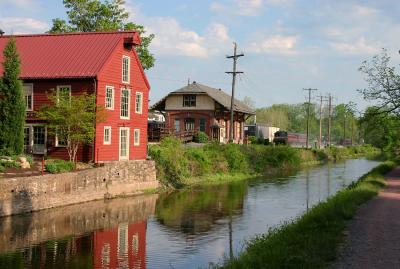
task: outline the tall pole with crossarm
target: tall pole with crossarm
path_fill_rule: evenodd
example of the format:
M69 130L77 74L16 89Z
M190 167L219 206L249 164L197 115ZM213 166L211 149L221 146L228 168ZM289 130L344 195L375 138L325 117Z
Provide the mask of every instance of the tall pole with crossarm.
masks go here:
M233 142L234 114L234 97L235 93L236 75L244 72L236 71L237 60L240 56L241 57L245 55L243 53L239 54L237 54L237 45L235 41L234 44L234 54L231 56L227 56L228 59L233 59L233 71L229 71L225 73L230 74L232 74L232 89L231 100L230 115L230 119L229 138L229 142L231 143Z

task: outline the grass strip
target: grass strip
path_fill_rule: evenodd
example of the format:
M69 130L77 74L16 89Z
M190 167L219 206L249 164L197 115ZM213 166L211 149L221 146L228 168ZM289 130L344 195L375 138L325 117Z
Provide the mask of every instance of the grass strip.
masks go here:
M384 175L395 167L395 162L387 161L372 170L360 178L360 179L327 200L317 205L302 216L293 221L285 223L281 226L270 229L267 233L257 236L249 241L245 246L244 251L231 260L226 259L222 265L210 265L211 268L302 268L325 268L337 258L339 246L344 240L344 231L360 205L374 197L383 186L385 186Z

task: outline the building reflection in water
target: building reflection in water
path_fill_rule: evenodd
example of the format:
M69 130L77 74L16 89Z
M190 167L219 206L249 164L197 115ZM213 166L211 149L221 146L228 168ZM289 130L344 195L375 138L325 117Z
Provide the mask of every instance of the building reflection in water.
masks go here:
M148 216L154 214L156 195L147 196L133 197L126 199L118 199L106 202L101 201L37 212L32 214L0 219L0 268L81 268L110 269L118 268L135 269L146 269L146 240L147 220ZM28 216L30 220L29 228L22 231L18 230L19 225L13 225L17 221L25 221Z

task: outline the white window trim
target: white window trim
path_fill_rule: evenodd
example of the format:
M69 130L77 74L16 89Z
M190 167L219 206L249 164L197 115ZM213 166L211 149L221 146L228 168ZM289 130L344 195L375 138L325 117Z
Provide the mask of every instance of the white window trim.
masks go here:
M140 144L140 129L134 129L134 146L139 146ZM136 133L138 134L137 138L138 138L136 143Z
M136 92L135 99L135 113L140 114L142 114L143 110L143 92ZM138 95L142 96L141 97L140 108L139 112L137 109L138 109L136 105L136 100Z
M72 90L71 85L57 85L56 89L57 101L58 103L59 99L59 92L60 88L69 88L69 95L71 98L71 92Z
M122 75L122 83L129 84L130 82L130 68L131 70L130 66L131 60L130 62L130 57L126 55L123 55L122 58L122 71L121 69ZM128 80L126 81L124 81L124 73L123 75L124 67L124 59L128 59L128 72L127 77L128 75Z
M32 92L31 97L32 95L31 100L31 109L27 109L26 107L26 111L33 111L33 107L34 103L33 98L34 100L33 84L34 83L24 83L23 86L30 86L31 90L31 94ZM26 95L24 90L24 92L24 98Z
M106 145L111 145L112 137L112 130L111 126L104 126L103 133L103 144ZM105 130L108 129L109 131L109 140L107 143L105 140Z
M130 141L130 128L128 127L120 127L119 130L119 142L118 146L119 150L119 159L120 161L125 160L129 160L130 153L129 149ZM121 130L127 130L127 156L125 157L121 157Z
M121 88L120 101L120 109L119 113L120 115L120 119L124 119L128 120L130 119L130 115L131 99L131 89L127 88ZM127 90L128 92L128 115L127 117L121 116L122 102L121 103L122 97L122 90Z
M58 136L56 131L55 140L55 147L64 148L68 147L66 146L68 145L59 145L59 141Z
M107 85L105 91L105 109L110 110L114 110L115 96L115 91L113 86L111 86ZM112 89L112 96L111 107L106 107L107 101L107 89Z

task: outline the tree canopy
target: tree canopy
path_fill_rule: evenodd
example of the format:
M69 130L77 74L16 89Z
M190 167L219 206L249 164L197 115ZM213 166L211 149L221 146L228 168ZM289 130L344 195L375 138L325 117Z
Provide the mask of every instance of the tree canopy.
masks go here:
M8 154L20 154L23 152L24 140L24 134L23 130L25 122L25 104L22 83L19 79L21 62L17 50L15 38L11 38L3 51L4 57L3 68L4 66L4 71L0 80L0 150Z
M58 92L54 91L49 94L50 104L41 106L37 112L37 117L40 119L45 120L48 128L48 133L57 137L58 141L63 141L66 145L70 160L71 161L75 161L77 151L80 145L92 143L95 136L95 124L105 121L105 115L103 107L96 105L96 98L94 94L83 94L75 96L70 96L68 92Z
M63 0L63 4L67 10L68 22L62 19L58 18L53 19L53 25L49 32L52 33L79 32L108 31L134 30L138 32L142 40L142 44L136 48L136 50L141 61L143 68L147 70L153 67L155 60L154 55L150 53L149 46L154 37L154 34L146 35L145 27L128 21L129 14L124 7L125 0L108 0L104 1L98 0Z
M399 116L400 114L400 75L396 73L395 67L390 66L390 58L384 48L379 55L375 55L370 61L364 61L359 69L365 76L365 79L368 84L366 88L359 90L366 100L377 101L377 106L371 107L369 112L372 112L371 109L375 109L375 113L393 113Z

